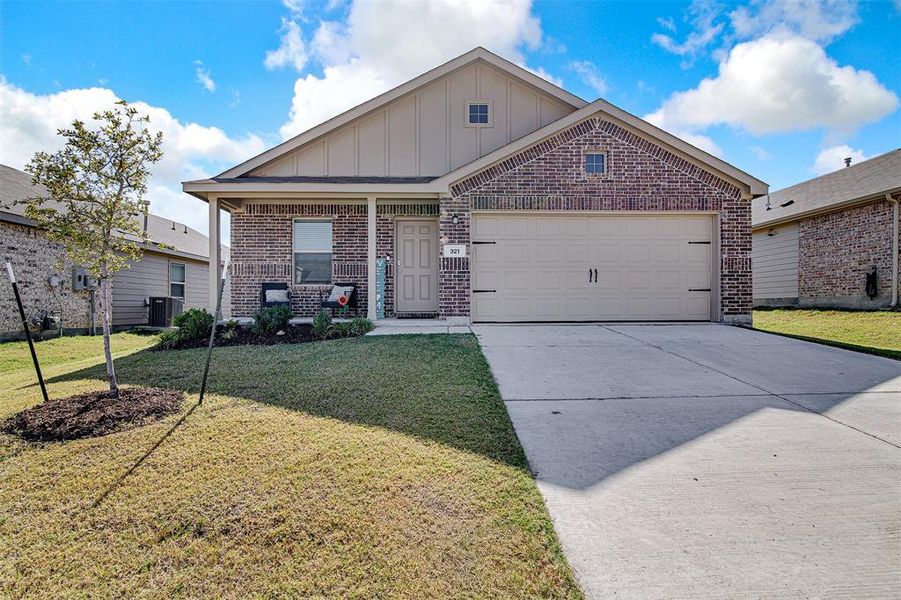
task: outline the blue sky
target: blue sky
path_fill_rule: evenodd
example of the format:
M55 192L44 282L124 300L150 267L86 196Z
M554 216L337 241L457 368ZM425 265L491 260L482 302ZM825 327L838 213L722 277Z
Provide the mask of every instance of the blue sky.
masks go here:
M512 2L508 0L421 3L288 0L281 2L6 2L0 4L0 162L21 168L34 152L58 148L55 129L122 98L139 104L166 136L166 159L156 168L150 194L154 211L206 231L204 205L178 191L181 180L213 174L479 44L548 77L589 101L600 96L715 153L778 189L840 166L845 155L860 160L901 146L901 60L897 45L901 28L901 0L863 3L801 0L755 0L744 2Z

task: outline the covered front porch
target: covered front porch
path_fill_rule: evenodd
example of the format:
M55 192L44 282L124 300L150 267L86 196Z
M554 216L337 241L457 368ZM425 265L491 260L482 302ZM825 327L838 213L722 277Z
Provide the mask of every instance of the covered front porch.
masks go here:
M318 311L334 285L353 285L356 297L353 308L346 312L346 316L364 316L374 321L396 317L435 318L448 316L441 308L441 247L453 234L447 230L459 224L460 216L443 208L439 193L349 191L291 192L266 193L242 191L203 194L209 206L209 223L211 264L217 264L222 234L222 210L231 214L231 230L229 271L232 313L235 318L250 318L260 308L262 283L284 283L289 293L292 314L299 319L311 318ZM215 305L215 293L221 273L210 270L211 306Z

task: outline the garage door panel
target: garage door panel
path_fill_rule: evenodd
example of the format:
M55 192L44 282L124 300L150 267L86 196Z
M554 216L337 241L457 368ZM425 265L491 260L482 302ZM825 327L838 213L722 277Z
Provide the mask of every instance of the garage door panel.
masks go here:
M689 290L706 290L712 287L712 218L708 216L611 214L607 215L524 215L474 214L473 218L474 240L492 243L473 245L472 269L473 289L497 290L496 293L473 294L473 318L478 321L703 320L710 319L711 292Z

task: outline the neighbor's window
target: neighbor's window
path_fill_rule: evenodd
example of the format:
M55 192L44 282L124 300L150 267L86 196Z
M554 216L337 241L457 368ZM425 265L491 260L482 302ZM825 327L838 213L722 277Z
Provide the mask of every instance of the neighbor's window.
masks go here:
M184 299L185 295L186 273L186 265L183 263L170 262L169 268L170 280L170 296Z
M489 103L485 102L470 102L468 105L468 125L490 125Z
M327 284L332 282L331 268L332 258L332 223L328 220L305 220L299 219L294 221L293 241L294 259L294 283L299 284Z
M585 153L585 170L587 174L604 174L606 171L606 156L604 153L597 152L593 153Z

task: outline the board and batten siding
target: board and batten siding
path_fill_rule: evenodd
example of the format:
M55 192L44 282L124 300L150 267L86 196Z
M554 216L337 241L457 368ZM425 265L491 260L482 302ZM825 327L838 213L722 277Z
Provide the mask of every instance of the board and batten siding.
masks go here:
M209 310L209 285L207 263L181 258L171 258L165 255L146 252L139 261L130 263L130 268L124 269L115 275L113 282L113 326L147 325L148 321L147 298L152 297L169 295L170 276L169 267L170 262L182 263L186 265L185 309L192 308L205 308Z
M762 229L753 233L752 245L753 295L755 304L762 305L789 304L797 304L799 294L798 277L799 255L799 239L797 222L770 228Z
M287 155L254 170L249 174L256 176L439 176L470 162L568 114L576 109L547 93L532 87L483 61L469 65L414 91L375 111L343 126L321 138L310 142ZM467 103L471 101L487 101L490 105L491 126L467 126Z

